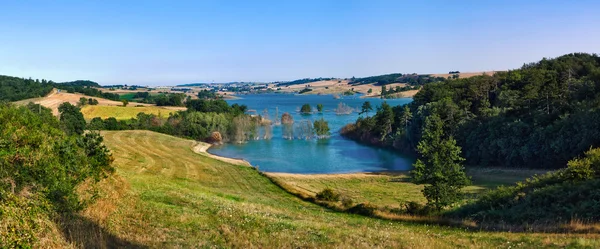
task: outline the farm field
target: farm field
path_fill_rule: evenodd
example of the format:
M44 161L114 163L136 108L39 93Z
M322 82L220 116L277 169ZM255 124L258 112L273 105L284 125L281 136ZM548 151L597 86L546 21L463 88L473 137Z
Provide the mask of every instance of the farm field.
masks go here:
M169 107L147 106L129 106L125 107L121 106L113 106L87 105L82 108L81 111L85 119L91 119L95 117L100 117L104 119L110 117L114 117L118 120L122 120L134 118L136 117L138 113L143 112L147 114L154 114L159 116L168 117L170 113L173 113L179 110L185 110L185 107Z
M64 102L68 102L74 105L78 103L81 97L92 98L98 100L98 106L118 106L122 105L122 102L105 99L103 98L87 96L82 94L73 93L69 93L55 89L45 97L29 99L21 100L14 103L20 105L25 105L31 102L38 104L51 109L54 115L58 115L58 106ZM152 106L151 104L147 104L141 103L129 102L130 105Z
M83 212L84 219L93 221L101 228L72 233L69 238L76 244L88 247L119 246L136 247L264 247L275 248L308 247L331 248L375 248L379 247L408 248L454 248L458 247L479 248L506 247L599 247L598 235L586 234L500 233L467 231L462 229L402 222L395 222L336 212L301 200L282 190L251 167L225 163L192 151L195 141L183 139L147 131L103 131L106 145L112 150L117 173L111 180L118 184L108 184L101 192L98 202Z

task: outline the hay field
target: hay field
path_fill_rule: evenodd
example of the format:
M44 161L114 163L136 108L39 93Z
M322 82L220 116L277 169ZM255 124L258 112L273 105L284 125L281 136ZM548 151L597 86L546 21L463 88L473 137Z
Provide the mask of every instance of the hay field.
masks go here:
M104 119L111 117L114 117L118 120L122 120L134 118L136 117L138 113L143 112L147 114L153 114L164 117L168 117L170 113L173 113L179 110L185 110L185 107L173 107L165 108L167 107L149 106L129 106L125 107L121 106L113 106L91 105L86 105L81 109L82 115L83 113L85 119L91 119L95 117L100 117Z

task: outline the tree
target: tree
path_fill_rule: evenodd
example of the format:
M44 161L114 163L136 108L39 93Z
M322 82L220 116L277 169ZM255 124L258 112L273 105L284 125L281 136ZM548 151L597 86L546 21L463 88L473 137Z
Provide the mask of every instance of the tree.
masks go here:
M323 106L324 108L323 104L319 104L321 103L317 104L317 110L320 112L324 111L323 110Z
M78 107L74 106L68 102L63 102L58 108L60 115L60 126L62 130L69 135L81 135L86 127L86 122L83 116Z
M404 126L404 130L407 131L409 123L412 118L412 114L408 105L404 105L402 113L400 119L400 124Z
M122 101L123 105L123 107L126 107L128 105L129 101L127 99L123 99Z
M439 211L444 207L448 206L460 200L462 194L460 189L469 184L470 180L466 175L462 163L465 159L460 156L461 148L456 145L456 140L451 137L445 137L443 127L444 125L442 120L436 113L426 118L421 141L419 141L417 148L418 154L418 158L411 173L414 183L419 184L427 184L422 191L429 204Z
M369 94L371 94L373 91L370 87L367 92Z
M301 108L300 112L304 114L310 114L312 112L312 108L311 108L310 104L304 104Z
M375 114L375 119L377 122L376 131L380 136L380 141L384 141L385 138L390 134L392 130L392 126L394 122L394 113L392 107L384 101L380 107L379 107L376 116Z
M381 88L381 98L382 98L387 94L386 87L384 84Z
M369 101L365 101L362 106L361 111L359 114L361 115L366 113L368 118L368 113L373 110L373 109L370 102Z
M314 124L313 126L316 134L318 138L324 138L329 136L330 134L330 130L328 126L328 122L322 118L318 120L316 120L315 119Z
M86 106L84 105L88 104L88 99L84 97L81 97L79 100L78 104L77 102L78 106Z

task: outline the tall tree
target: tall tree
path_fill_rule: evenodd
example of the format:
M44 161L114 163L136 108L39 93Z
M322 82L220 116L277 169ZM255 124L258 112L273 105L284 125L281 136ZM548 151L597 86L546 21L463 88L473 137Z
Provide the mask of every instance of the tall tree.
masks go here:
M60 113L60 127L69 135L81 135L86 127L86 122L79 108L73 105L68 102L65 102L59 106L58 109Z
M365 101L362 106L361 111L359 114L361 115L363 114L367 114L367 118L368 117L368 113L373 110L373 109L370 102L369 101Z
M418 184L428 184L423 188L423 193L429 204L439 211L444 207L451 205L462 198L461 188L469 184L470 180L466 175L462 163L465 160L460 156L461 148L456 145L456 141L451 137L445 137L443 127L444 125L442 120L436 113L426 118L421 141L418 144L417 148L419 156L411 173L414 182Z

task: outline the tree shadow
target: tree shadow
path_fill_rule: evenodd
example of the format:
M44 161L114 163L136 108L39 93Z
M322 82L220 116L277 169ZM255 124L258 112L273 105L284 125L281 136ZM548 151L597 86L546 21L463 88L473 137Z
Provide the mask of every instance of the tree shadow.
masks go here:
M77 214L69 214L65 215L61 215L58 223L65 239L79 248L149 248L146 246L125 240L114 235L90 219Z

